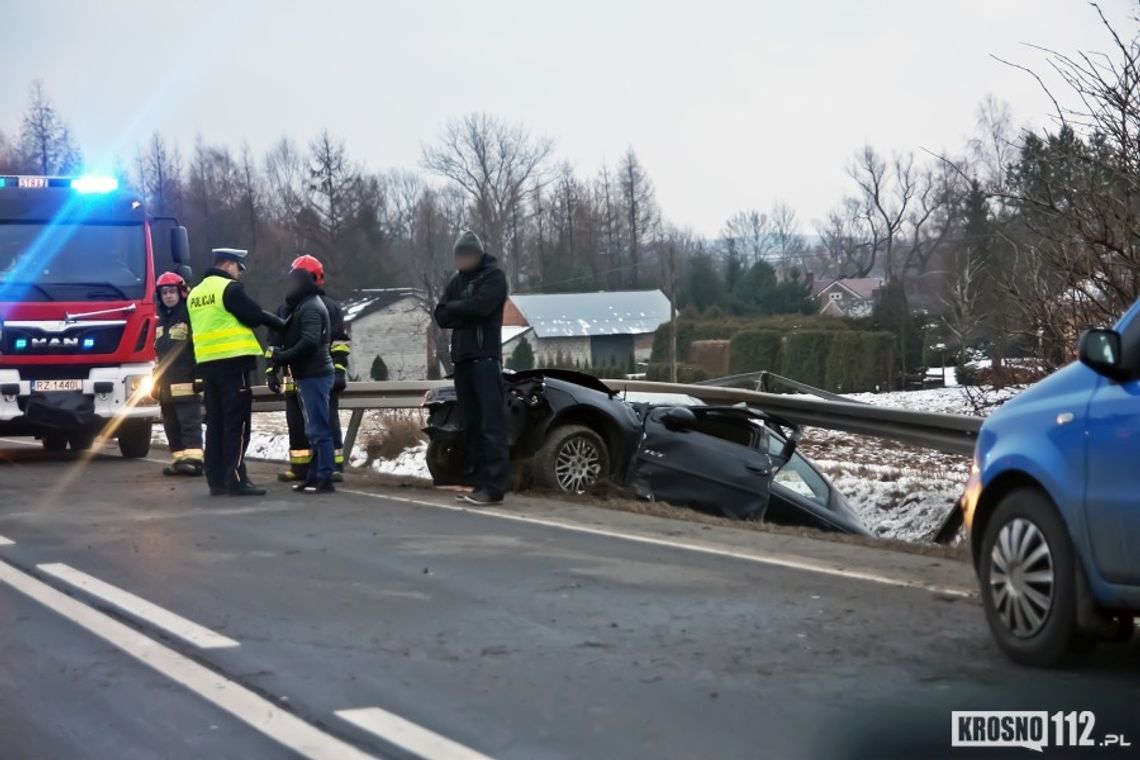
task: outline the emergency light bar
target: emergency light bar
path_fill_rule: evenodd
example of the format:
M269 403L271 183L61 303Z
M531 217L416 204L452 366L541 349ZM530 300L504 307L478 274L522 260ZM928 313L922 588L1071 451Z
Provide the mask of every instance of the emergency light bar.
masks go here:
M16 176L0 176L0 188L38 189L57 188L69 188L80 194L107 194L116 191L119 187L119 181L113 177L87 175L75 178L25 175Z

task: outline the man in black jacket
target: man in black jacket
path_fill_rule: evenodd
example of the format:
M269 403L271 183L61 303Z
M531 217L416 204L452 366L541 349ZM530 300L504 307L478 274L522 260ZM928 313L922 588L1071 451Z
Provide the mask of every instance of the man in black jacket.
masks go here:
M287 366L296 385L305 423L307 438L313 453L305 481L294 486L295 491L307 493L327 493L335 491L332 481L334 462L334 450L330 419L330 396L334 382L334 367L330 352L330 320L328 311L320 295L318 276L323 276L323 270L317 260L309 256L298 258L289 274L289 287L286 301L289 311L287 324L282 332L282 346L271 348L270 363L276 367Z
M461 411L467 444L466 448L474 467L476 490L460 498L472 504L485 505L501 503L507 487L509 457L501 366L501 332L504 306L508 293L507 282L494 257L486 253L480 240L473 232L464 231L454 245L457 272L449 282L434 312L435 321L442 328L452 330L450 346L458 405Z
M252 393L249 376L263 352L254 330L258 326L283 327L282 321L252 300L238 280L246 268L247 250L220 248L213 250L213 266L188 296L188 308L193 334L194 356L205 387L206 428L205 469L211 495L255 496L264 495L265 490L254 485L248 477L244 460L250 434Z
M171 455L171 464L164 468L163 473L170 476L176 475L201 476L203 469L203 454L201 400L195 389L196 369L186 299L189 289L183 277L173 272L166 272L157 279L157 288L159 299L155 340L157 359L155 390Z
M343 436L339 416L339 398L346 387L348 363L351 351L350 340L346 330L341 306L324 292L324 272L322 263L313 256L303 255L294 260L291 269L308 266L315 275L319 294L328 312L330 321L330 353L333 359L335 372L333 388L330 398L330 425L334 448L334 481L342 480L344 467ZM305 431L306 425L296 384L291 376L270 364L266 372L266 384L273 393L284 393L289 441L289 468L279 474L278 479L284 482L306 482L313 454L312 447ZM284 336L277 332L270 335L269 352L274 346L283 346ZM277 310L278 317L286 318L291 310L289 303L283 303Z

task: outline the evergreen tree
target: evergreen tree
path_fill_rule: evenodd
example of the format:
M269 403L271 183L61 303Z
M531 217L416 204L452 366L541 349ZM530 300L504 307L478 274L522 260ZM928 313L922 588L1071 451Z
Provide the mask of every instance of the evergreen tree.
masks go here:
M373 381L381 382L389 380L389 371L382 357L378 354L373 360L370 371L370 376Z
M528 340L524 336L518 343L513 350L507 364L508 368L515 371L520 371L533 369L535 365L535 356L532 348Z

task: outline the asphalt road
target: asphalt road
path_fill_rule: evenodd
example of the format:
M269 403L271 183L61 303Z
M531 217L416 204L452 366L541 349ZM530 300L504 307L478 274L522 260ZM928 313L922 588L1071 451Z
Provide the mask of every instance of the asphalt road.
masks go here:
M989 641L968 568L957 562L809 539L711 527L531 499L481 513L456 508L447 493L384 487L355 479L335 497L301 497L274 483L266 499L210 498L203 482L160 477L158 463L109 457L52 457L15 443L0 446L0 613L0 759L372 757L471 758L708 758L949 756L951 709L1085 709L1097 712L1097 733L1122 731L1140 745L1140 646L1104 646L1071 671L1030 671L1005 662ZM272 469L258 465L255 476L269 482Z

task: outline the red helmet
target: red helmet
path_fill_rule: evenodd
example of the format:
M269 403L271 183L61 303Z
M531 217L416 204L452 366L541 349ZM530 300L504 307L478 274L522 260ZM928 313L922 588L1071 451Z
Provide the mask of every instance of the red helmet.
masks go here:
M318 286L324 284L324 266L316 257L306 254L298 257L291 263L291 271L303 270L311 274L315 282Z
M159 288L173 286L178 287L183 297L187 296L189 292L189 288L182 276L174 272L166 272L157 279L156 286Z

